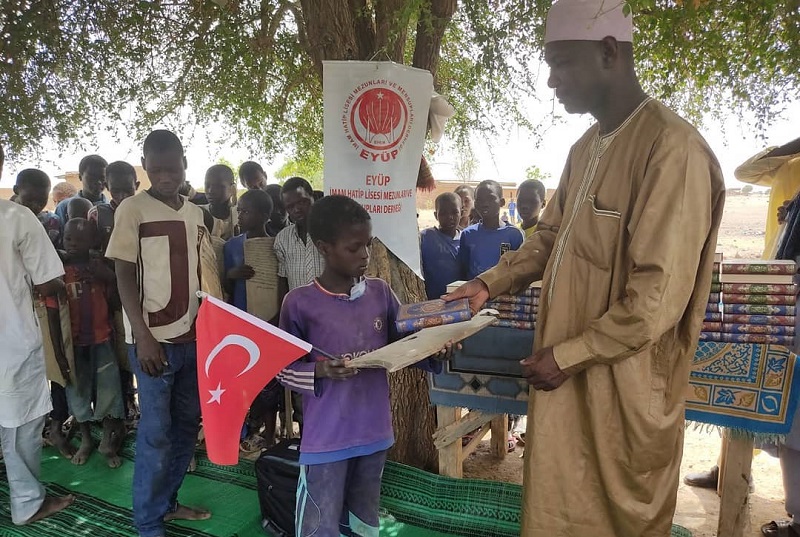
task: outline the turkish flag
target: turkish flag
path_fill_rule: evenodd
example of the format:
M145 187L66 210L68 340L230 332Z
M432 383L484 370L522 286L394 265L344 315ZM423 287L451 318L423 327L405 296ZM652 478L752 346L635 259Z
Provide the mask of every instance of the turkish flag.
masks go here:
M283 369L294 361L311 351L311 345L256 317L206 294L199 309L196 325L197 341L197 363L198 384L207 451L210 461L220 465L233 465L238 464L240 433L247 413L257 394Z

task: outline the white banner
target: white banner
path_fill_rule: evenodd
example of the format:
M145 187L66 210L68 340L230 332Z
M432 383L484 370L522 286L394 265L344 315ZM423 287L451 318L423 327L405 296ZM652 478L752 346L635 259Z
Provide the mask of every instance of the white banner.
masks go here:
M372 216L373 233L397 256L421 277L416 201L416 183L424 144L429 108L433 89L431 72L388 62L326 61L324 65L323 86L324 110L324 181L326 194L346 195L361 203Z

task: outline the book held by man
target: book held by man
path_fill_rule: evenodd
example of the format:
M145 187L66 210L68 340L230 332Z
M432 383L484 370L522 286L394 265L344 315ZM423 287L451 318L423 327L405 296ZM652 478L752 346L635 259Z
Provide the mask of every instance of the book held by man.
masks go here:
M468 299L465 298L446 303L443 299L436 299L418 303L401 305L398 314L396 321L397 330L402 333L410 332L425 328L470 320L472 316Z

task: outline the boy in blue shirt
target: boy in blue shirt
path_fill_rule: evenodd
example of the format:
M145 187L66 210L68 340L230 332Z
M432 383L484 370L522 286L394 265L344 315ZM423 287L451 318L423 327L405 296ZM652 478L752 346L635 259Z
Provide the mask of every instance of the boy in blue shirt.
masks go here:
M427 299L435 299L445 294L447 285L461 278L461 268L459 263L458 254L461 233L458 228L459 221L461 217L461 199L456 193L443 193L436 197L434 215L440 226L423 230L420 235L420 241L422 268L425 283Z
M517 228L500 221L500 210L505 204L501 185L497 181L487 180L480 183L476 190L475 203L476 209L481 218L481 222L470 226L462 231L460 240L459 255L462 279L469 281L497 264L502 254L511 250L517 250L521 245L524 239L522 232Z

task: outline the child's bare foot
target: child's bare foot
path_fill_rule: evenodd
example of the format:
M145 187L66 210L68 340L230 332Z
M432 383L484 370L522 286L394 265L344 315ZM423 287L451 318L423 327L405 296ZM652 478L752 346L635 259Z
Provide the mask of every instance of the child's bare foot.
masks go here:
M192 521L203 520L211 519L211 513L206 510L193 508L179 504L175 512L167 513L164 518L165 522L176 520L188 520Z
M24 523L25 525L34 523L50 516L64 509L70 505L75 501L75 496L71 495L58 497L46 496L44 502L35 515L34 515Z
M81 438L81 442L77 452L74 455L70 461L75 465L81 465L85 464L94 448L94 443L91 434L91 424L88 422L80 423Z
M122 463L119 454L125 435L125 427L124 423L121 419L107 418L104 421L104 426L103 437L98 449L101 454L106 457L109 468L116 468L120 467Z
M63 434L61 422L52 421L48 437L50 444L57 448L61 455L69 460L72 459L75 453L75 448L70 443L66 436Z

